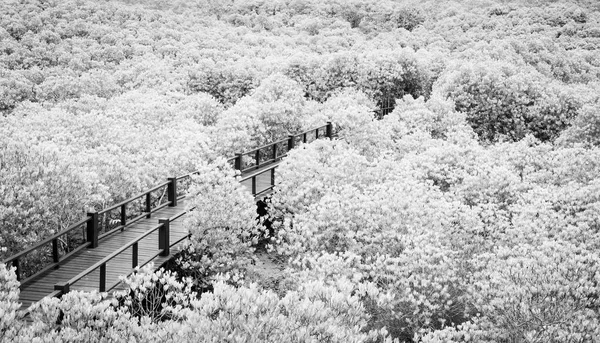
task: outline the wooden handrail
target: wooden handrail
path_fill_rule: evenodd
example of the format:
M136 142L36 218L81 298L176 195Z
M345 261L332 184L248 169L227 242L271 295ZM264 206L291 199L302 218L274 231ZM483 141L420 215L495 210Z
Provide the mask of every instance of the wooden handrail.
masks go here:
M109 212L122 206L125 205L129 204L129 203L157 190L166 186L171 182L167 181L148 189L150 190L148 190L144 191L123 201L106 208L105 208L98 212L99 215Z

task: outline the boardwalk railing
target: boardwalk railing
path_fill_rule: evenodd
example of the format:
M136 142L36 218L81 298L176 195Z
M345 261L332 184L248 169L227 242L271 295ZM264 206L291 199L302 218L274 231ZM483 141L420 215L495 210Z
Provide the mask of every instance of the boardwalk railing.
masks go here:
M199 172L193 172L181 176L170 178L166 181L112 206L105 208L101 211L88 213L87 217L71 225L67 228L20 252L6 259L2 263L15 266L17 279L24 284L52 268L58 269L62 261L78 251L87 248L96 248L101 238L123 230L143 218L150 218L153 213L167 206L173 207L177 206L178 201L186 196L178 196L177 189L178 182L189 178ZM302 142L308 142L323 137L332 138L332 123L328 121L326 125L293 135L289 135L287 139L279 141L238 154L228 160L234 168L239 170L242 174L241 182L252 179L252 194L257 197L273 189L274 183L274 171L282 158L286 156L289 151ZM52 262L38 270L31 275L24 275L21 262L26 256L36 252L45 252L52 244ZM73 235L78 230L82 230L82 244L72 250L60 255L59 250L59 241L61 237L69 234ZM104 229L105 233L100 234L100 219L118 210L120 214L119 226L109 229ZM256 177L260 174L271 171L271 185L265 190L256 191ZM134 202L144 199L143 210L139 213L128 212ZM107 256L112 258L131 246L135 251L134 242L130 242L112 254ZM161 197L152 198L152 194L166 191L167 195L166 201ZM162 227L168 227L168 223L163 223L150 231L154 232ZM248 163L244 157L251 156L252 162ZM63 285L65 290L68 290L68 285ZM69 285L73 283L69 281Z

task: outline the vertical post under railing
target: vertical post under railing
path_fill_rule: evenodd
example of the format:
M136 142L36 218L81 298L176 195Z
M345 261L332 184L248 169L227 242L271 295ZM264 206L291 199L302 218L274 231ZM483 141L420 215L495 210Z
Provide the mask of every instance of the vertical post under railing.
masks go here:
M168 201L170 202L169 207L176 207L177 205L177 179L175 178L168 178L169 182L167 191L168 195Z
M326 137L331 139L332 137L332 133L333 129L332 122L328 121L326 127Z
M62 282L54 285L54 290L58 290L62 292L62 295L66 294L70 292L70 284L67 282Z
M275 168L272 168L270 172L271 176L271 181L270 185L273 186L275 185Z
M292 150L294 148L295 144L295 136L293 135L289 135L288 138L288 152Z
M149 193L146 194L145 203L145 210L147 213L146 219L147 218L151 218L151 210L152 212L151 205L151 194Z
M272 152L273 160L275 161L277 158L277 144L273 144L273 148Z
M12 266L16 267L15 268L15 272L17 280L18 281L22 280L21 279L20 261L19 258L17 258L12 261Z
M58 241L57 237L52 240L52 250L53 262L55 263L59 262L58 242Z
M318 127L315 131L315 139L318 139L319 137L319 129Z
M123 230L125 225L126 225L126 204L122 204L124 205L121 205L121 209L120 218L121 216L120 222L121 226L124 226L120 229Z
M257 194L256 189L256 176L253 176L251 180L252 180L252 195L255 196Z
M106 263L104 263L100 265L100 269L99 288L99 292L105 292L106 290Z
M303 136L303 143L307 143L307 133L304 133Z
M257 168L260 164L260 150L256 150L255 155L255 162Z
M163 251L161 251L160 256L169 256L170 252L170 219L166 218L159 219L159 223L161 226L159 229L159 249Z
M242 156L244 156L240 153L236 153L235 156L234 169L239 170L241 171L242 169Z
M132 246L132 268L134 268L138 266L138 242L135 242Z
M88 217L92 217L88 220L87 225L87 241L91 243L89 247L90 248L96 248L98 245L98 212L90 212L92 213L87 213Z

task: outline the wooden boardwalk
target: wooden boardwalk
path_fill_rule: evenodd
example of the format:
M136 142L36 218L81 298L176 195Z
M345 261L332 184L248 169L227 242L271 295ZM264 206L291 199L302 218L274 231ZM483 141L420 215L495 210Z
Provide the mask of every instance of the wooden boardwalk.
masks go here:
M53 262L22 282L20 288L21 309L26 310L33 304L48 296L60 296L71 291L110 291L123 288L119 277L129 275L136 266L142 266L152 262L157 269L172 257L189 234L184 226L186 205L177 191L178 182L191 177L192 173L173 178L124 201L106 208L98 212L88 213L88 217L3 261L3 262L16 267L17 279L24 277L20 269L20 261L29 253L47 248L51 243ZM270 194L274 185L275 170L284 156L298 144L310 142L321 137L332 137L332 123L294 135L290 135L287 139L266 145L229 159L233 167L241 171L240 181L257 200ZM63 236L85 228L86 243L61 257L58 247L58 240ZM108 233L99 234L98 220L100 215L111 213L118 210L120 214L120 225ZM145 211L133 215L127 211L128 204L145 199ZM167 193L168 201L160 205L152 205L152 194L157 192ZM251 159L250 167L245 161Z
M98 247L91 249L84 249L61 261L59 269L53 269L41 274L34 279L22 285L19 300L22 304L22 309L26 309L34 303L55 292L54 285L66 282L131 241L159 225L158 219L171 217L183 211L185 205L185 201L179 201L177 207L165 207L153 213L151 218L145 218L121 230L99 240ZM158 239L158 231L155 231L138 242L138 259L142 265L153 261L156 270L177 251L181 243L171 247L171 256L154 256L159 252ZM128 249L108 262L106 266L106 285L115 285L114 289L120 289L119 278L132 272L132 250ZM69 290L86 291L99 290L100 272L98 267L96 270L71 285ZM183 225L183 217L170 223L170 242L177 242L186 236L187 232ZM259 171L256 180L257 193L261 193L271 187L271 170ZM241 182L250 192L252 187L252 180L250 179Z

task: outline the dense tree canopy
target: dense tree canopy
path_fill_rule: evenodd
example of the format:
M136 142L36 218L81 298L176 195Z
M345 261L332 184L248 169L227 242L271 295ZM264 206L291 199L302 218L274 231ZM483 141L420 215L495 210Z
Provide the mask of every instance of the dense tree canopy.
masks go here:
M18 318L18 283L10 268L0 265L0 341L100 341L124 339L133 341L362 342L598 342L600 330L600 6L596 0L424 0L191 0L166 1L158 0L8 0L0 1L0 258L5 258L79 220L88 211L113 204L173 176L201 169L187 190L196 209L185 222L192 236L172 265L179 272L138 270L125 281L130 289L107 302L103 294L71 293L60 299L46 299L33 309L31 328ZM267 207L271 233L255 220L255 205L223 158L284 137L289 133L323 125L327 120L333 123L336 139L316 141L291 151L278 169L274 193ZM268 252L284 271L275 283L267 284L256 267L255 243L266 238ZM374 111L390 103L394 104L380 120ZM149 299L160 305L150 310L139 299ZM42 252L27 263L48 259ZM194 291L213 290L198 298Z

